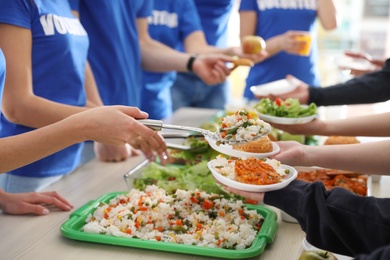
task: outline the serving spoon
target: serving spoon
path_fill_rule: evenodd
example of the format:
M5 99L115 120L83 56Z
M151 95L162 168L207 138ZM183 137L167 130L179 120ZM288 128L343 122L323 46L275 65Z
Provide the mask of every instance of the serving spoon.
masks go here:
M266 135L270 132L271 128L267 126L263 133L257 133L259 134L251 137L252 138L238 140L234 139L227 139L223 138L219 132L212 132L208 130L196 127L182 126L177 125L165 124L160 120L145 119L137 120L137 121L150 128L156 131L159 131L163 129L181 130L186 131L190 131L197 132L203 134L203 136L208 137L214 140L219 144L226 144L230 145L250 142L260 138L265 135Z

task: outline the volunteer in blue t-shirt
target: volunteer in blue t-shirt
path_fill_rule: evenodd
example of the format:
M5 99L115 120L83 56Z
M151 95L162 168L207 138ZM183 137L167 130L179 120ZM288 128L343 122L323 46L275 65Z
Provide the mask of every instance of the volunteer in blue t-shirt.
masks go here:
M0 47L7 58L7 79L3 95L1 117L0 138L20 134L58 121L74 113L83 111L86 104L86 92L84 88L85 68L89 41L87 34L78 19L74 18L67 1L50 2L41 0L32 1L28 0L0 0L0 36ZM21 168L0 175L0 188L11 192L30 191L39 189L58 179L63 175L72 171L78 166L82 144L76 144L43 159Z
M150 16L152 8L152 2L143 0L135 1L115 1L95 0L91 1L85 0L69 0L72 10L79 12L79 19L88 33L91 40L88 58L90 64L102 99L105 105L124 105L139 106L140 102L140 94L139 90L142 83L141 79L142 75L140 47L137 38L137 25L135 21L140 18L145 18Z
M181 107L201 107L222 109L226 103L228 103L230 96L230 86L228 81L210 86L204 82L195 75L191 73L178 73L177 78L171 89L173 106L173 110L176 110ZM224 48L228 46L228 25L235 1L233 0L194 0L201 22L202 27L206 37L207 43L214 46ZM183 50L183 46L178 49Z
M258 85L285 78L289 73L310 85L317 86L320 84L320 78L317 63L318 65L317 27L317 17L325 30L335 29L337 24L336 19L336 11L332 0L287 1L286 3L278 1L256 0L242 0L239 8L240 16L240 34L241 38L247 35L257 35L262 37L266 42L268 55L267 59L251 68L248 76L246 80L246 86L244 92L244 96L249 99L254 99L253 93L249 90L251 86ZM312 39L311 50L308 56L299 55L295 50L289 49L296 40L295 35L299 35L302 31L309 32Z
M152 38L174 49L178 47L179 43L183 42L191 33L202 30L200 23L199 18L192 0L171 0L163 1L155 0L153 4L153 10L152 14L148 19L148 23L149 33ZM173 71L164 73L152 72L143 70L143 85L141 93L141 110L148 112L150 117L154 119L161 119L172 115L172 103L170 89L176 78L176 72Z

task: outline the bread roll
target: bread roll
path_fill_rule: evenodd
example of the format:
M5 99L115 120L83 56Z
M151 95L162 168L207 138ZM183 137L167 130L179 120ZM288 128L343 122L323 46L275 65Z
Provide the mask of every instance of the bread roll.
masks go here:
M329 145L346 144L351 144L360 143L360 142L356 137L352 136L329 136L324 143L324 145Z
M269 137L267 136L263 136L263 137L253 141L241 144L239 144L233 145L233 149L242 151L246 152L257 153L265 153L270 152L273 150L273 146L271 141Z
M254 66L254 62L252 60L245 58L239 58L237 59L232 61L232 62L234 65L235 66L247 66L252 67Z

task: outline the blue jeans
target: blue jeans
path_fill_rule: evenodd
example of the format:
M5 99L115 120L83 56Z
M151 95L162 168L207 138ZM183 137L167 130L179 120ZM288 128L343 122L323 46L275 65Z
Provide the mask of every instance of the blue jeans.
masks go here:
M190 73L178 73L177 78L174 84L171 89L172 100L173 110L176 110L181 107L192 107L207 108L224 109L224 105L228 103L230 98L230 85L228 81L218 84L210 86L205 83L199 78L195 75Z

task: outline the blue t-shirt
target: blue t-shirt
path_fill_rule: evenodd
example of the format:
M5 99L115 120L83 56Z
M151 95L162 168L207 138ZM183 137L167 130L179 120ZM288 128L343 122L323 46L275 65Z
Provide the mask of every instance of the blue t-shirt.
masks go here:
M230 85L228 81L227 81L214 85L212 89L208 84L204 83L195 73L178 73L178 79L172 87L171 91L175 110L182 106L191 106L213 108L223 108L224 104L228 102ZM223 48L228 46L228 27L235 0L194 0L195 5L201 21L201 25L206 38L207 44ZM182 96L189 96L187 102L182 101ZM184 50L183 46L179 45L178 50ZM217 95L216 91L221 92L221 95ZM197 94L200 91L202 95ZM194 98L191 96L197 96Z
M250 0L241 0L240 11L255 11L257 15L257 22L256 35L260 36L266 40L277 35L282 34L289 30L310 31L312 36L312 43L317 43L317 23L316 23L318 4L318 0L310 0L304 1L298 0L284 1ZM244 93L245 97L252 99L253 95L250 90L250 86L262 84L285 78L286 74L291 74L310 85L315 86L319 86L319 72L316 63L318 59L318 49L316 44L312 44L310 56L301 56L289 54L285 52L281 52L258 64L251 68L246 81L246 87Z
M219 47L227 47L228 43L228 27L229 21L233 8L235 0L194 0L198 13L201 18L201 22L206 38L208 44Z
M86 96L84 87L85 73L85 66L89 42L86 32L79 21L72 14L68 1L22 0L0 0L0 23L9 24L30 30L32 37L32 77L34 94L51 101L76 106L86 106ZM76 144L50 156L26 166L10 172L15 175L33 177L45 177L64 174L70 172L78 165L82 144ZM31 128L11 123L1 113L1 128L0 137L12 136L33 130Z
M168 0L162 1L158 0L154 0L152 16L148 17L149 33L152 38L174 49L185 40L187 36L196 31L202 30L199 17L194 6L193 0ZM173 84L176 78L176 72L160 73L150 72L143 70L143 87L141 95L141 109L149 113L149 117L155 119L161 119L170 115L172 111L170 88Z
M140 52L136 22L136 18L145 18L150 16L152 8L152 0L117 0L113 1L105 0L68 0L71 4L72 9L79 12L81 22L88 33L91 43L88 56L101 97L105 105L121 105L140 106L141 79L142 75Z

